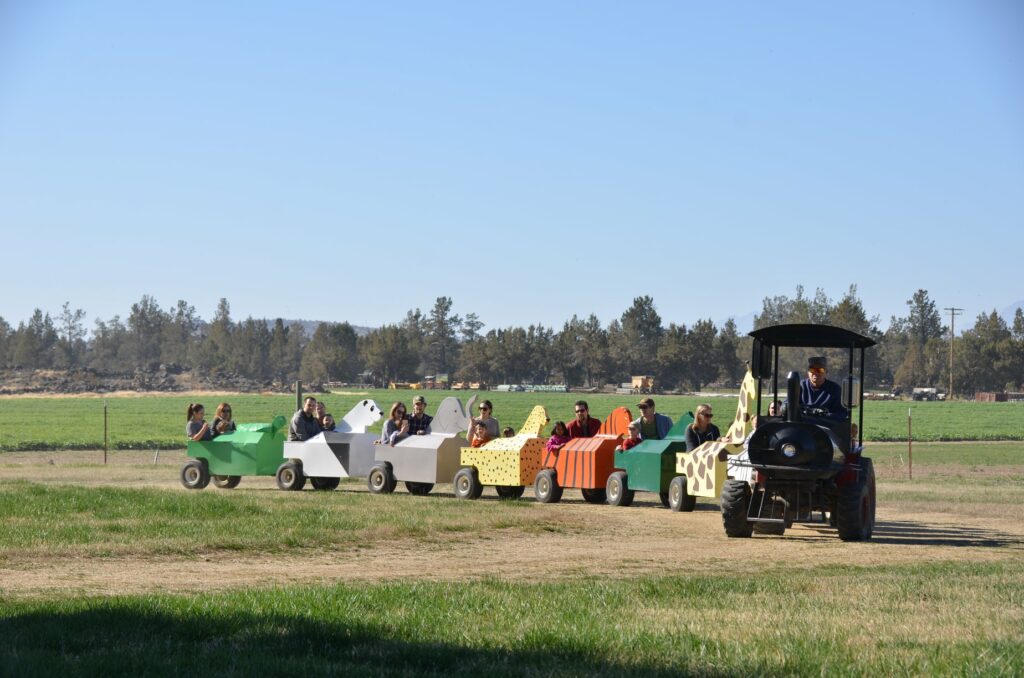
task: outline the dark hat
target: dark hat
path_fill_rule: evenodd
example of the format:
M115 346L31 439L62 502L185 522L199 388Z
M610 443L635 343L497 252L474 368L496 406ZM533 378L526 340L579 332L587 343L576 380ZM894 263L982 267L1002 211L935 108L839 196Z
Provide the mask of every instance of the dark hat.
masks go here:
M827 369L827 364L826 357L822 356L816 356L808 358L808 369L814 368L818 368Z
M413 403L422 403L426 406L426 400L423 395L418 395L413 398Z
M638 406L645 406L654 407L654 402L652 398L648 397L641 400L638 404Z

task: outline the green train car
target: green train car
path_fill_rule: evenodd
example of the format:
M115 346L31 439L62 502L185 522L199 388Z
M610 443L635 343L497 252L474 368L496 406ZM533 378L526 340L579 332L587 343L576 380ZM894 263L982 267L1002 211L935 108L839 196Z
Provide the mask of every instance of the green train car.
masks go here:
M278 414L271 423L251 423L237 424L237 431L220 435L210 441L189 441L187 451L190 458L181 468L180 479L186 489L203 489L212 481L218 488L231 489L238 485L242 476L275 476L284 459L283 449L287 431L287 418Z
M606 489L608 503L617 506L630 506L637 491L658 493L663 504L675 511L693 511L697 499L687 494L685 477L676 475L676 452L685 452L685 430L694 420L692 412L687 412L681 416L663 440L644 440L629 450L616 452L614 462L617 471L609 476Z

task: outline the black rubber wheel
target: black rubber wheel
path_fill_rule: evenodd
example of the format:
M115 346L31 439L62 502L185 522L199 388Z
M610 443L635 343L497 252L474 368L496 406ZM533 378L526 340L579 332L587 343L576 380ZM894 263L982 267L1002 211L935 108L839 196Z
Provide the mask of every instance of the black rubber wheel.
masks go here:
M582 488L581 491L583 498L587 503L596 504L601 504L606 502L607 497L606 488L596 488L590 489L586 488Z
M564 488L557 483L557 475L553 469L543 469L537 476L535 482L535 497L538 502L545 503L555 503L559 502L563 494Z
M428 495L435 485L432 483L405 481L406 488L409 493L416 496L424 496Z
M396 482L390 468L385 464L377 464L371 468L367 478L367 483L369 491L374 494L389 494L393 492L396 486Z
M282 490L291 491L299 491L303 489L306 483L306 478L302 470L302 465L300 461L295 460L291 460L282 464L277 470L276 477L278 487Z
M613 506L630 506L634 500L635 492L628 488L627 474L622 471L616 471L609 476L606 485L606 497L607 503Z
M786 502L778 498L764 499L762 505L762 489L751 495L752 506L761 506L760 517L777 518L782 518L786 522L778 523L754 522L753 529L755 534L778 536L782 536L792 523Z
M659 498L663 506L670 508L670 500L668 492L659 492Z
M500 499L517 499L523 496L526 488L523 486L496 486L496 491Z
M670 483L668 494L669 507L675 512L691 512L695 509L696 503L696 497L689 495L687 487L687 476L675 476Z
M839 490L835 516L840 539L844 541L865 541L871 539L875 522L876 496L875 478L871 459L860 458L861 470L857 481L843 486Z
M312 477L310 480L314 490L325 491L335 490L340 484L340 478L320 477Z
M202 490L210 483L211 477L209 473L207 463L205 459L191 459L184 464L180 471L180 479L183 486L187 489Z
M456 498L463 499L477 499L482 495L483 488L479 481L476 469L471 467L459 469L453 479L453 488Z
M231 476L215 475L211 477L212 484L221 489L232 489L238 486L242 476Z
M748 538L752 536L753 526L747 519L751 491L749 486L746 482L738 480L728 480L722 491L720 501L723 523L726 535L731 538Z

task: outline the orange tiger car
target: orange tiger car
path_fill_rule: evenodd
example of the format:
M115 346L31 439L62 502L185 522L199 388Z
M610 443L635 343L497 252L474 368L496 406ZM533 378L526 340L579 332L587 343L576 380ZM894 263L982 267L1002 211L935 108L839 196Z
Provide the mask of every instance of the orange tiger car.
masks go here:
M538 473L534 484L536 500L543 503L559 502L565 488L577 488L581 490L584 500L590 503L604 503L606 499L606 486L608 478L615 470L615 450L626 433L632 417L627 407L618 407L606 418L596 436L589 438L574 438L557 452L546 451L543 464L546 468Z

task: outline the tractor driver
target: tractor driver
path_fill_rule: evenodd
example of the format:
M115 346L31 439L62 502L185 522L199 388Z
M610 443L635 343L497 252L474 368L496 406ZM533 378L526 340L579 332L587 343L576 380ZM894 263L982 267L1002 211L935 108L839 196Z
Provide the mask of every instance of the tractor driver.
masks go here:
M817 356L808 358L808 377L800 382L800 408L816 410L823 412L819 416L835 421L845 421L849 419L849 412L842 404L842 396L840 384L827 379L827 364L825 356ZM788 405L788 401L782 404L779 414L785 416ZM776 416L774 400L769 407L769 415Z

